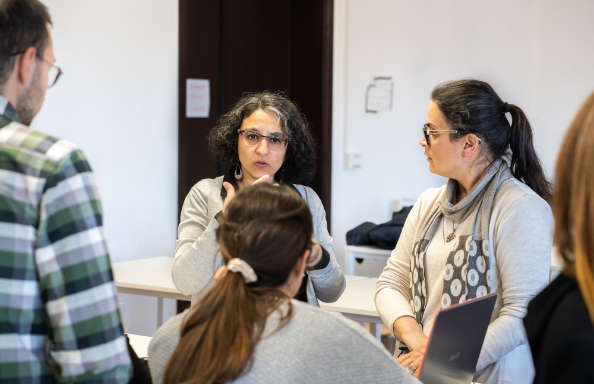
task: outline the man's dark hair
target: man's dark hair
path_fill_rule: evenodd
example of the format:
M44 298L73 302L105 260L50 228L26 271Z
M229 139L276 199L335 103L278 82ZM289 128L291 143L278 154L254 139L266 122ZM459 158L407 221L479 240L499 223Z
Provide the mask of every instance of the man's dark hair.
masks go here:
M47 25L52 24L51 17L45 5L37 0L0 0L0 89L2 89L12 71L15 60L15 56L23 52L30 47L35 47L37 51L38 55L42 55L46 47L49 35L48 36Z

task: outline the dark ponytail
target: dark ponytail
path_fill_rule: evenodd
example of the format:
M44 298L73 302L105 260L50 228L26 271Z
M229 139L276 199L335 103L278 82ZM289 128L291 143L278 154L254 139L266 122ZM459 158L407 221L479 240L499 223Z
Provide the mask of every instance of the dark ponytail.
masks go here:
M311 214L306 203L296 191L286 185L274 186L264 182L240 190L219 218L219 225L216 231L217 240L225 265L233 258L239 259L253 270L257 281L245 280L241 273L228 270L214 285L211 289L191 310L182 327L180 340L167 365L163 383L195 382L200 383L221 383L234 380L249 369L254 348L262 336L268 316L278 310L280 319L277 329L282 328L290 318L292 309L289 298L279 289L294 271L299 259L310 246L313 228Z
M546 179L540 162L533 146L532 130L525 114L518 106L503 102L488 83L476 80L459 80L440 84L432 92L431 97L453 128L459 131L451 137L459 137L472 132L481 138L484 146L494 159L504 156L507 150L511 150L512 156L510 166L513 176L526 184L548 203L551 199L551 185ZM504 114L511 114L511 125Z
M514 176L526 184L547 202L551 202L551 185L545 176L540 162L534 149L532 129L528 120L522 109L515 105L509 105L509 112L512 118L510 133L509 144L512 154L511 164L510 167Z

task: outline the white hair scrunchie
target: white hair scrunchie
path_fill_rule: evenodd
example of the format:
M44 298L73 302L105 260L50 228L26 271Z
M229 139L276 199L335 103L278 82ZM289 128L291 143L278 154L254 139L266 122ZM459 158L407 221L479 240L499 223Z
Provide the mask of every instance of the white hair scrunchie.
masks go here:
M243 276L245 283L252 283L257 281L257 276L255 272L251 266L245 261L239 258L233 258L228 261L226 266L227 270L240 273Z

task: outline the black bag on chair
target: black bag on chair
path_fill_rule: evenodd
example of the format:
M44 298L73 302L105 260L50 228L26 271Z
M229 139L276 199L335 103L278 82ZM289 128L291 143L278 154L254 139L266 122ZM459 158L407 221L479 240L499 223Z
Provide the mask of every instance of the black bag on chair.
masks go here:
M350 230L346 234L346 241L347 245L370 245L371 241L369 237L369 233L372 229L376 227L376 224L369 222L365 222L361 224Z
M383 249L394 249L398 240L407 217L412 207L408 206L403 208L397 212L393 212L392 219L384 223L377 225L370 222L365 222L352 229L347 232L346 237L347 245L369 245L376 246Z
M389 250L394 249L398 240L402 230L402 226L396 225L390 222L386 222L377 226L369 232L369 237L372 245L376 246L380 248Z

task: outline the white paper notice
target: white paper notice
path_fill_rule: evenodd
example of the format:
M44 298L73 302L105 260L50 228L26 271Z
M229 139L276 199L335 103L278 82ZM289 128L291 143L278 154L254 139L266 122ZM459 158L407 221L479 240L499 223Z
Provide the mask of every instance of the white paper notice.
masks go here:
M208 79L186 79L186 118L209 118L210 100L210 85Z
M393 82L391 77L380 76L374 78L371 84L367 87L366 96L366 104L365 108L367 113L378 113L384 111L389 111L392 109L393 91Z

